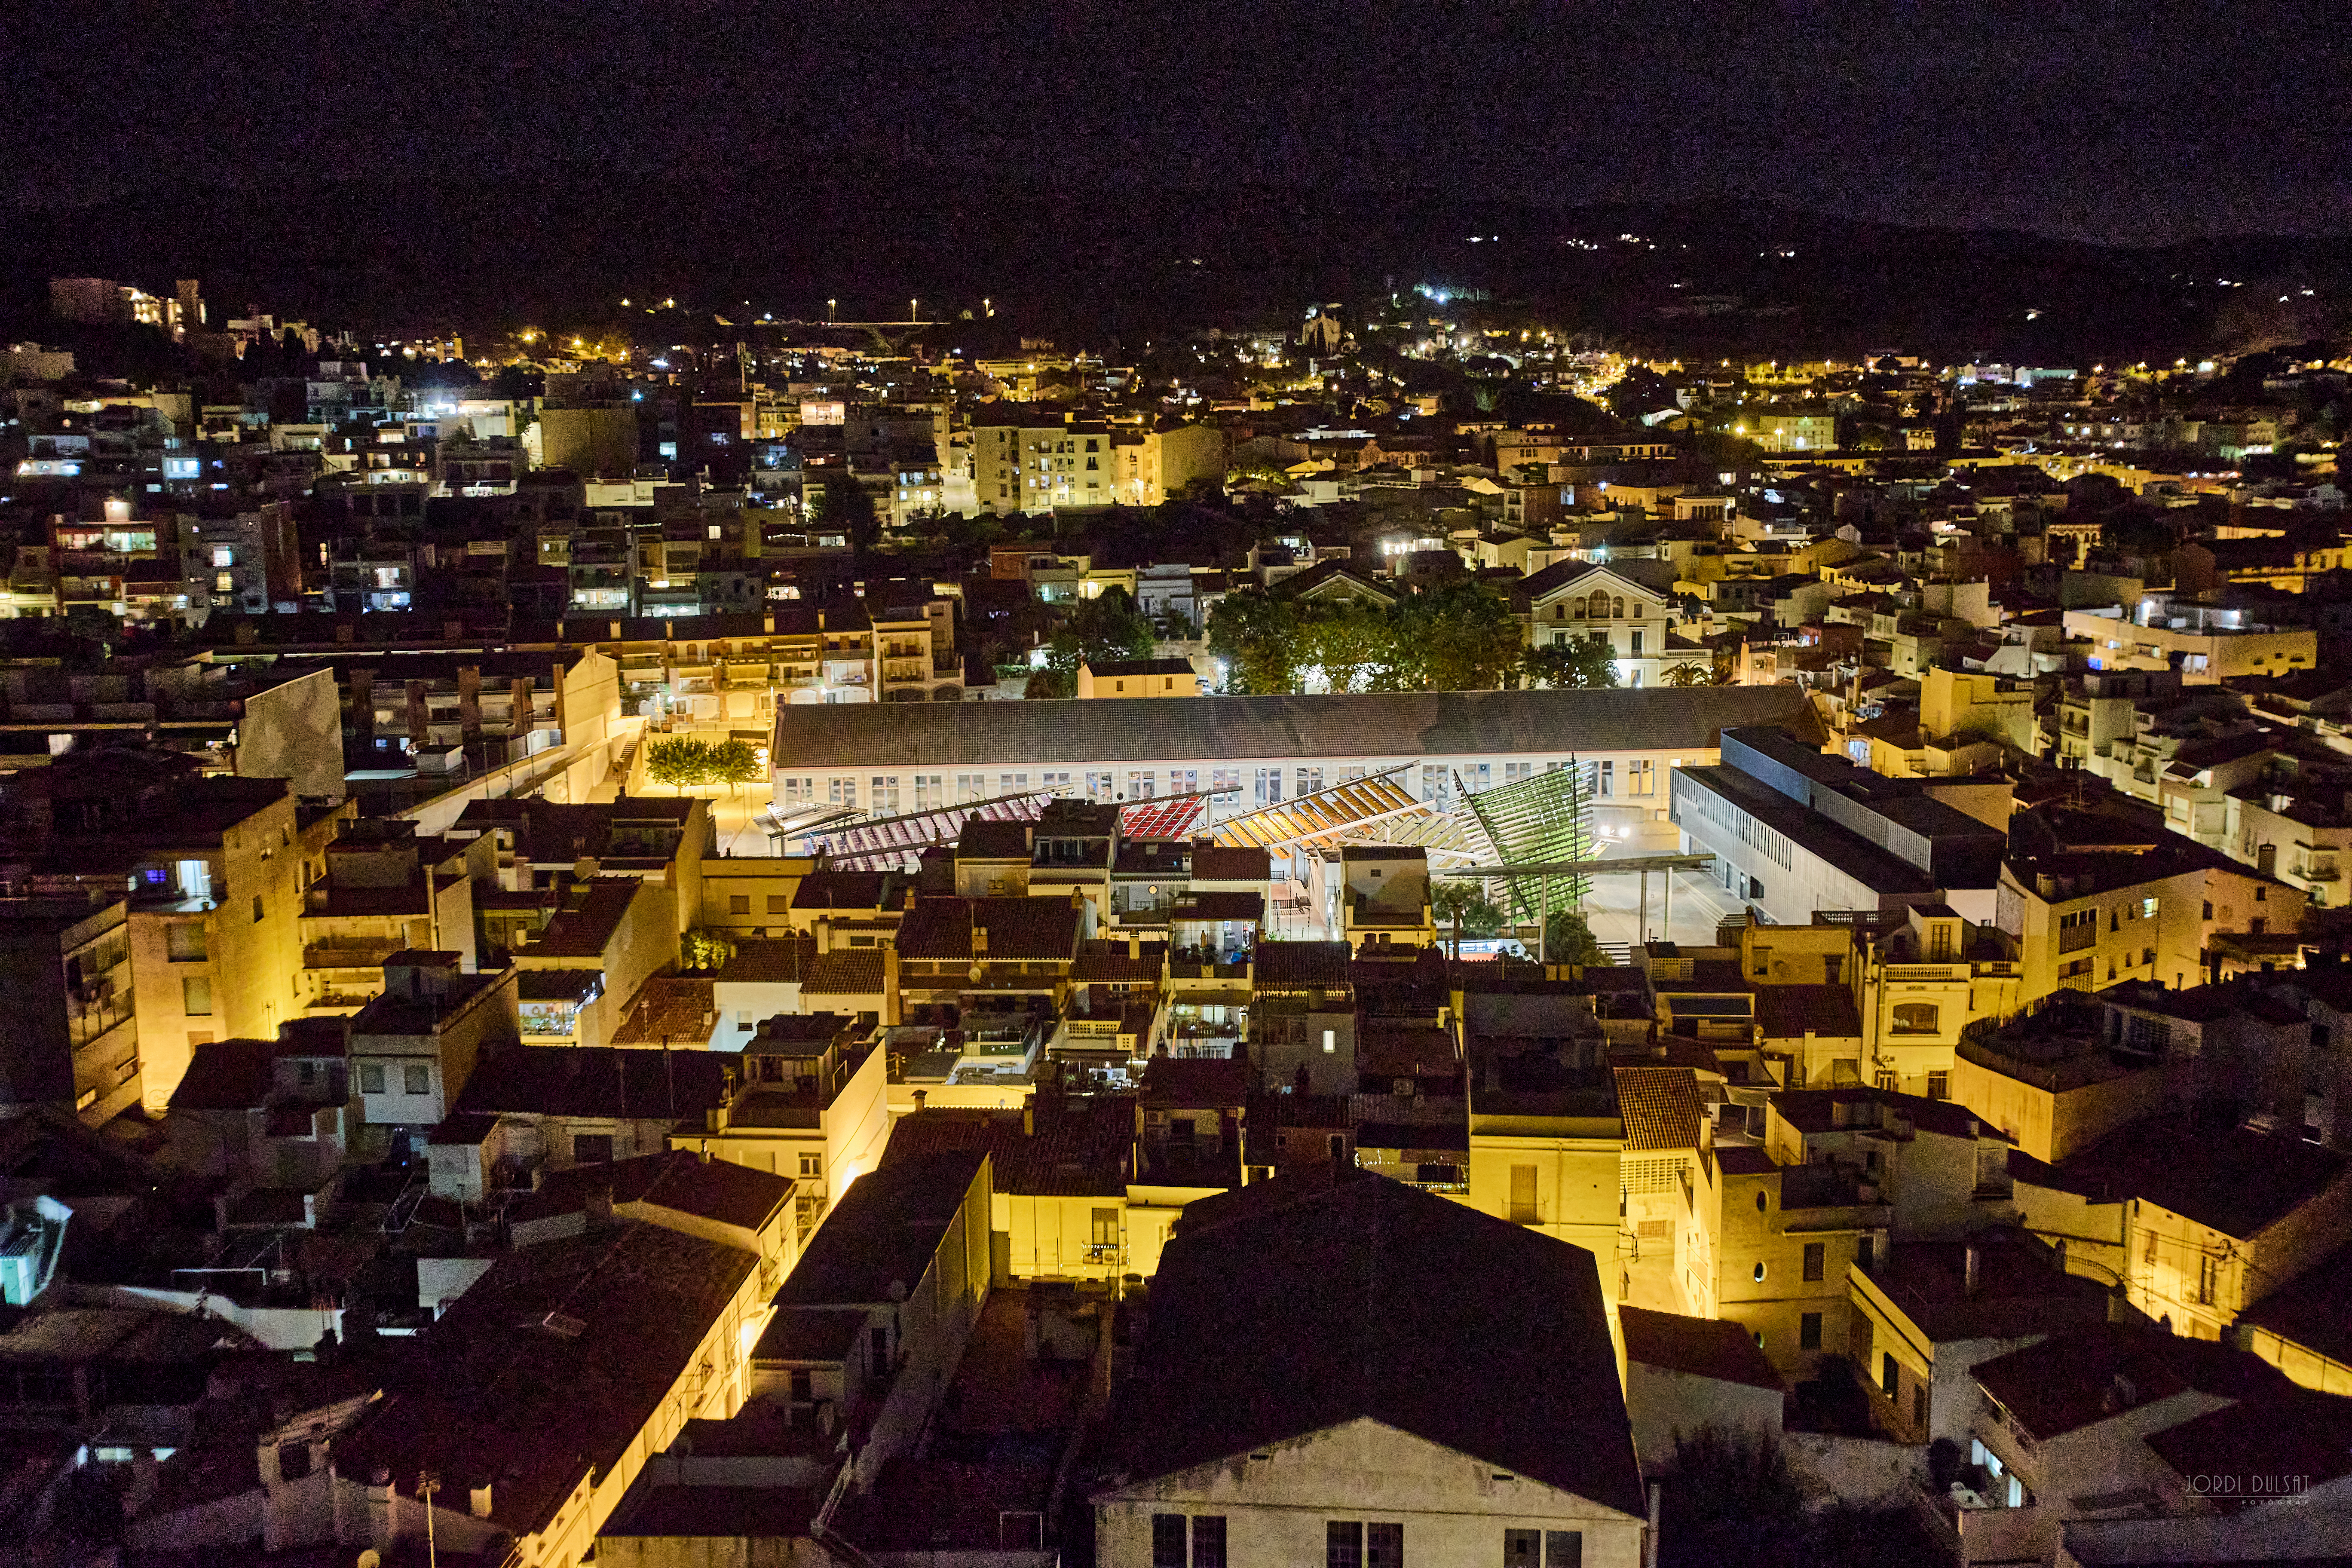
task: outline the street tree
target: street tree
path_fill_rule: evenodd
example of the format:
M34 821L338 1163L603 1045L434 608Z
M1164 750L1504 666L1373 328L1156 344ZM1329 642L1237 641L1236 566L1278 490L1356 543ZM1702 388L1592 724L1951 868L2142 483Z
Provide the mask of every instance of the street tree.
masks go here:
M1379 683L1394 689L1472 690L1496 689L1517 668L1523 647L1522 630L1507 600L1492 588L1466 578L1419 591L1400 601L1391 613L1395 651L1391 680Z
M1229 689L1246 694L1278 694L1296 690L1298 619L1297 605L1260 588L1246 588L1229 593L1217 602L1208 616L1207 633L1211 652L1227 663Z
M1529 686L1571 689L1613 689L1618 683L1613 655L1606 640L1597 637L1579 637L1527 650L1519 665L1522 677Z

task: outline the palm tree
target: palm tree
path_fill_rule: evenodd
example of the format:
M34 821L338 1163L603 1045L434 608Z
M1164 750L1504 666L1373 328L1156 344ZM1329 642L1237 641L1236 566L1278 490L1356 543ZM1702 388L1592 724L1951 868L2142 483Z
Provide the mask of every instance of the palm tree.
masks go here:
M1450 920L1454 929L1453 957L1458 962L1465 919L1486 903L1478 885L1471 881L1457 879L1433 884L1431 898L1433 911L1442 920Z

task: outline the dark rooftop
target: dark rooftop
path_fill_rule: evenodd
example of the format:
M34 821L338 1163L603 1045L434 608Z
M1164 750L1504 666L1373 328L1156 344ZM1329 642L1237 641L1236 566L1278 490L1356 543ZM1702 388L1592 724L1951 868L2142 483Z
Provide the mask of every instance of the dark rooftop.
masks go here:
M648 886L641 879L631 877L600 877L588 883L584 896L559 910L538 938L524 952L530 959L557 958L602 959L625 917L632 902Z
M2035 1440L2043 1441L2119 1414L2121 1386L2128 1386L2132 1408L2191 1389L2235 1400L2287 1387L2287 1379L2251 1352L2137 1324L2105 1323L2057 1334L2034 1345L1978 1364L1973 1373L1983 1388L2018 1418Z
M2127 1125L2055 1167L2061 1182L2068 1190L2153 1203L2240 1240L2247 1240L2343 1180L2347 1164L2344 1154L2305 1143L2292 1130L2279 1134L2252 1131L2210 1112L2189 1118L2157 1117Z
M1150 1324L1131 1376L1117 1395L1107 1447L1113 1468L1139 1482L1367 1417L1633 1516L1644 1504L1596 1268L1591 1254L1394 1182L1360 1178L1325 1185L1286 1204L1262 1195L1224 1223L1181 1229L1170 1242L1152 1286ZM1490 1289L1497 1278L1515 1281L1512 1290Z
M896 1120L884 1157L885 1166L947 1150L982 1150L990 1153L993 1190L1017 1195L1124 1196L1133 1163L1135 1130L1132 1102L1117 1097L1096 1106L1089 1113L1033 1111L1034 1132L1024 1131L1024 1111L1012 1110L924 1109Z
M1706 1378L1785 1392L1786 1384L1748 1331L1730 1320L1708 1320L1620 1304L1619 1313L1629 1362Z
M772 1300L777 1307L871 1305L891 1301L891 1286L912 1289L931 1263L972 1184L988 1162L983 1151L961 1150L929 1153L889 1163L857 1180L837 1199Z
M653 1225L633 1223L507 1253L447 1309L387 1384L384 1396L338 1448L338 1463L353 1475L436 1473L454 1492L489 1486L492 1521L519 1538L546 1527L585 1474L609 1475L655 1415L709 1331L759 1262L754 1253Z
M898 765L911 754L938 766L1036 764L1046 760L1142 761L1196 758L1366 757L1560 752L1563 736L1606 735L1622 749L1705 751L1726 726L1813 722L1802 694L1790 686L1608 690L1498 690L1223 698L1212 703L1139 699L957 704L791 705L778 709L773 753L805 768Z
M733 1058L700 1050L659 1051L638 1048L510 1046L482 1057L455 1108L461 1112L517 1113L602 1118L699 1119L704 1110L726 1103L726 1075Z
M684 1150L551 1172L528 1199L548 1215L584 1209L593 1194L607 1192L614 1205L647 1204L755 1232L766 1226L790 1203L796 1184L793 1180L725 1161L706 1160Z

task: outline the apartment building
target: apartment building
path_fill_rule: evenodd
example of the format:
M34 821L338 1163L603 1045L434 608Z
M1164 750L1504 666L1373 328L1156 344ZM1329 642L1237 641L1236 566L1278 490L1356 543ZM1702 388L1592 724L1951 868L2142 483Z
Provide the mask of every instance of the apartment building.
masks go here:
M2065 637L2087 642L2092 669L2178 669L2185 684L2208 684L2242 677L2284 676L2315 667L2316 634L2309 628L2270 626L2249 608L2229 604L2209 605L2161 593L2147 595L2136 606L2063 612Z
M385 960L383 991L351 1016L348 1057L364 1121L413 1144L456 1110L478 1061L520 1040L518 973L512 968L468 973L456 953L404 950Z
M820 1013L800 1016L775 1016L761 1021L736 1064L740 1075L696 1126L680 1124L668 1133L669 1146L794 1179L797 1225L803 1237L824 1218L827 1209L879 1163L889 1135L886 1053L876 1031L842 1014Z
M1074 422L1030 426L975 425L971 431L972 481L979 507L998 514L1108 506L1129 498L1122 493L1120 462L1108 425ZM1167 472L1163 447L1161 473ZM1180 444L1180 462L1187 456Z
M11 830L0 863L12 883L34 892L103 889L111 899L130 889L128 929L133 979L140 1000L143 1096L152 1110L166 1105L196 1044L230 1037L275 1037L278 1023L300 1016L306 1005L299 922L304 860L323 851L331 812L299 808L285 780L199 775L194 759L164 753L93 752L0 779L0 807Z
M126 900L92 890L85 894L0 899L0 990L8 999L0 1028L0 1114L21 1115L40 1108L68 1110L93 1127L142 1101L143 1086L134 969L131 958Z
M1125 505L1150 506L1184 497L1193 484L1205 480L1222 480L1226 468L1226 432L1213 426L1161 424L1136 434L1115 432L1112 449L1118 461L1116 500Z
M2030 1003L2058 987L2094 991L2122 981L2143 980L2182 989L2214 971L2216 935L2294 931L2301 921L2305 896L2292 887L2166 830L2152 811L2111 799L2076 806L2053 805L2020 816L2012 825L2011 847L2001 866L1996 922L2012 948L2020 969L2020 1003Z

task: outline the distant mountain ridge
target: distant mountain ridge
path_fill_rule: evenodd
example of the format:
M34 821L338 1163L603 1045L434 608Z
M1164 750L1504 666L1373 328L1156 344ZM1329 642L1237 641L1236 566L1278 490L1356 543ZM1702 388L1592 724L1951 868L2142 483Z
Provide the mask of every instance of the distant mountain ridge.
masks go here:
M2042 363L2203 352L2343 335L2352 324L2352 237L2248 237L2130 249L2012 232L1909 228L1745 202L1561 205L1425 190L1060 188L935 167L762 171L685 180L573 166L554 174L352 181L258 190L229 186L159 189L97 205L23 210L0 237L12 320L24 316L51 273L111 276L157 288L175 276L199 276L216 306L393 331L446 324L583 323L614 312L621 297L671 295L713 311L817 315L835 298L843 314L956 313L990 298L1001 314L1039 331L1138 339L1195 324L1289 321L1320 300L1359 301L1425 284L1524 305L1598 339L1651 353L1835 354L1885 348Z

